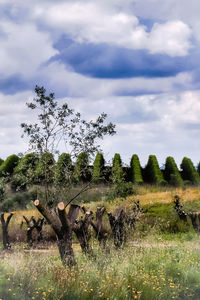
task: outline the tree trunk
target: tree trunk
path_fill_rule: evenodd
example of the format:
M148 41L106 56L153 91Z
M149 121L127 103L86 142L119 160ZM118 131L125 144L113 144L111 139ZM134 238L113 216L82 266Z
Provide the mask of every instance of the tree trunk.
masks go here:
M76 265L76 260L75 262L74 254L72 246L72 231L71 229L67 231L60 237L57 236L57 243L61 259L63 265L71 266L69 267Z
M92 222L91 223L92 226L96 234L96 238L98 239L100 245L104 250L106 246L106 242L108 237L108 233L106 229L104 228L103 227L103 223L102 221L105 210L105 207L97 207L96 216L96 223Z
M56 213L51 211L47 208L41 203L37 200L36 199L35 204L35 205L40 212L51 226L53 229L56 235L57 239L57 243L62 263L70 267L75 265L76 263L72 246L72 231L73 225L70 221L69 217L67 215L65 210L65 206L63 202L58 203L58 216Z
M125 213L123 209L121 209L116 216L114 216L110 213L108 213L108 217L109 217L110 224L112 231L114 240L114 244L116 248L119 248L124 245L124 244L126 240L125 220Z
M8 250L11 249L11 246L9 241L8 228L9 223L13 215L13 213L9 213L11 214L8 216L6 221L5 222L4 213L2 213L1 216L2 231L3 237L3 244L4 250Z
M89 231L89 227L91 223L92 217L93 219L93 214L91 211L87 211L85 214L85 215L84 219L79 221L75 224L73 229L76 235L82 249L83 253L93 256L93 252L89 242L90 242L91 236L90 232Z

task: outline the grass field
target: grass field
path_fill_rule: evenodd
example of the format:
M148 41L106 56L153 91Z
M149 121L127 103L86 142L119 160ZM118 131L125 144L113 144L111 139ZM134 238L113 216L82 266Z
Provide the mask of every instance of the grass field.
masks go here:
M16 211L10 226L10 230L13 252L0 251L0 300L10 300L14 299L23 300L35 299L64 300L108 299L113 300L133 299L148 300L189 299L200 300L200 243L199 234L195 232L190 224L186 224L179 220L173 207L173 195L179 194L186 211L200 211L200 190L196 187L184 189L175 189L163 187L137 187L137 192L134 196L130 196L126 200L118 199L112 202L104 203L108 211L113 211L119 207L124 207L127 211L132 207L134 200L139 200L144 210L142 217L137 223L135 230L128 230L127 242L123 249L117 250L112 246L112 239L109 240L109 245L107 251L101 251L94 237L91 242L95 255L91 258L82 254L76 241L74 241L74 248L77 264L72 270L62 266L55 242L40 244L38 249L26 249L25 236L16 242L15 238L24 213L28 217L38 214L36 210L28 211ZM103 204L102 200L84 204L87 208L95 210L96 206ZM47 225L45 230L49 230Z

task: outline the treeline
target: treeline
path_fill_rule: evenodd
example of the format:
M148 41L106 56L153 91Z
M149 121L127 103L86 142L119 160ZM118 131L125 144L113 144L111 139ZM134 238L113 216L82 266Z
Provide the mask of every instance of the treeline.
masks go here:
M80 153L76 160L73 164L70 154L64 153L60 154L56 163L54 156L50 153L46 153L39 157L34 153L30 153L22 157L11 155L5 161L0 158L0 179L10 182L12 189L16 191L21 190L26 190L27 186L34 184L42 184L45 180L45 184L51 184L53 183L59 185L74 184L91 181L97 184L104 183L110 183L117 184L123 182L131 182L134 184L141 184L146 183L160 185L164 185L168 184L174 186L180 186L184 184L200 184L200 162L197 169L194 166L190 158L184 157L179 169L173 157L167 157L163 169L160 169L157 159L155 155L149 155L148 161L145 167L143 169L141 166L138 155L134 154L131 159L130 165L125 167L123 164L120 154L116 153L110 166L105 164L105 160L102 153L98 153L94 161L93 165L89 164L89 156L85 153Z

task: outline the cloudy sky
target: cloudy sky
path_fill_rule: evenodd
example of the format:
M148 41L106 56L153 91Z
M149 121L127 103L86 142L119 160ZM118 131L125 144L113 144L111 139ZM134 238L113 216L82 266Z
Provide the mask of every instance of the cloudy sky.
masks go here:
M21 139L20 123L29 122L32 118L25 104L34 94L35 85L42 85L49 91L53 91L59 101L66 100L71 106L79 111L88 119L94 118L101 112L107 113L110 121L116 124L117 134L110 139L105 139L103 145L106 161L110 160L116 152L120 153L123 161L128 164L132 154L137 153L143 166L145 165L150 154L155 154L162 166L167 156L173 156L179 165L184 156L190 157L196 165L200 160L200 57L200 2L196 0L74 0L25 0L0 0L0 157L4 158L14 153L24 152L27 148L26 142Z

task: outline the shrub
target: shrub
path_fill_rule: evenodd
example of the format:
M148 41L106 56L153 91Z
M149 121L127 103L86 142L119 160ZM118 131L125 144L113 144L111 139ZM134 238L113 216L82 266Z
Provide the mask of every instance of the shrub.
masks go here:
M62 153L59 157L56 165L55 174L55 178L56 184L60 184L62 185L71 181L72 169L72 162L70 154L66 153Z
M164 186L165 182L163 178L163 175L159 167L157 159L155 155L149 155L148 163L147 164L145 168L145 178L148 183L157 184L163 184Z
M174 186L178 186L183 185L183 181L181 177L180 173L176 164L173 157L167 157L166 160L165 164L164 177L167 182Z
M15 167L13 176L11 184L12 189L16 190L17 191L26 189L26 188L28 184L32 184L36 181L35 176L35 170L39 160L37 155L34 153L31 153L27 154L20 160L18 165Z
M105 161L102 153L97 153L96 157L94 161L92 176L92 180L97 183L99 183L103 181L104 179L104 173L103 175Z
M19 157L17 155L13 154L8 157L7 158L0 166L0 176L9 176L13 174L14 169L17 165L19 161Z
M124 199L128 196L135 194L136 194L135 188L134 190L133 188L133 184L130 182L122 182L118 184L113 186L107 193L106 196L107 201L112 201L116 199L114 198L124 198Z
M181 166L182 172L181 172L183 180L185 181L189 181L193 184L199 184L200 182L200 178L197 171L196 170L190 158L184 157L182 161Z
M4 161L4 160L0 158L0 167Z
M135 154L134 154L131 159L130 166L130 171L131 181L135 184L139 184L143 183L143 179L142 174L140 163L138 156Z
M197 166L197 171L200 177L200 161Z
M5 212L12 211L18 209L26 209L26 208L28 204L36 199L37 195L36 191L33 191L29 192L24 192L15 194L13 197L10 197L6 199L1 203L0 204L0 211Z
M36 167L35 172L35 176L37 183L41 183L45 181L46 184L52 183L54 181L55 175L55 162L54 157L52 153L46 152L47 153L43 153Z
M86 182L90 180L90 176L91 176L89 168L89 158L87 153L86 153L83 152L78 155L74 168L74 172L73 177L76 183L77 182Z
M121 154L116 153L114 156L113 160L112 169L112 173L111 177L112 181L114 184L118 184L122 182L124 182L124 174L122 166L122 161L120 155Z

